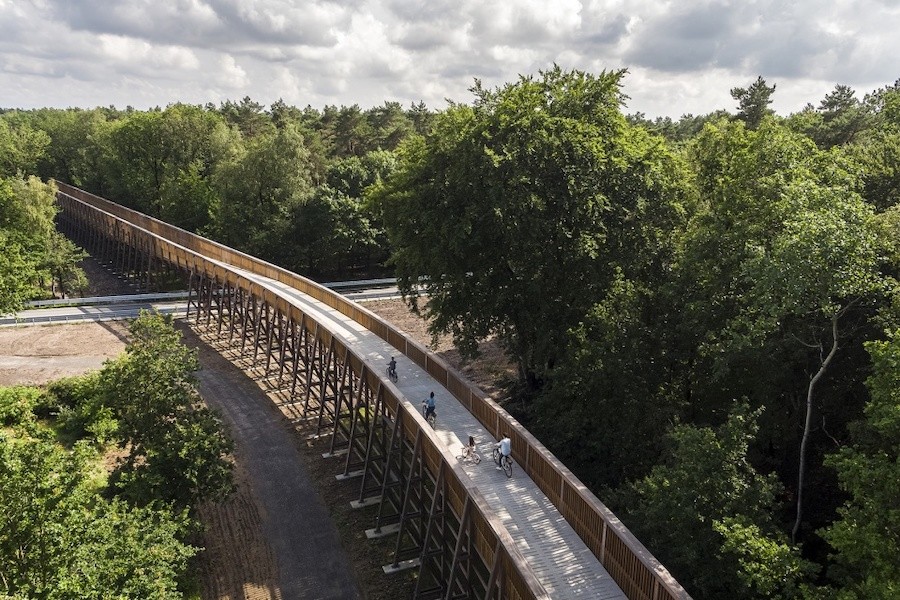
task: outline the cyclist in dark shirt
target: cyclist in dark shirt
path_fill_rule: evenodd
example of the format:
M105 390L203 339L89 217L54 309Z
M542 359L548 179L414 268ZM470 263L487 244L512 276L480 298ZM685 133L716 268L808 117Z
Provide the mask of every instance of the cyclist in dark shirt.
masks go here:
M429 397L422 402L425 406L425 411L424 416L427 421L430 416L435 413L435 401L434 392L431 392Z

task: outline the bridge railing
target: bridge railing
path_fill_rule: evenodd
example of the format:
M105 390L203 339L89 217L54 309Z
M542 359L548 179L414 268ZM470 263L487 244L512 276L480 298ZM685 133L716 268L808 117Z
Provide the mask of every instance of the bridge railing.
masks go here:
M426 424L418 409L403 400L402 394L392 385L384 385L379 373L369 368L365 357L360 355L351 347L345 347L339 338L333 338L334 343L342 346L340 354L347 356L348 364L367 385L377 390L390 414L403 424L400 428L409 443L415 442L415 437L420 436L424 467L435 481L443 481L447 502L458 518L464 514L467 502L470 507L471 527L474 547L487 566L493 565L504 574L502 579L494 582L504 591L501 597L516 600L549 600L549 596L528 564L511 535L496 515L491 505L472 484L470 479L452 453L442 444L434 430ZM244 289L279 310L282 314L300 323L306 316L301 309L280 295L278 291L249 278L221 260L211 261L209 256L164 237L126 219L101 208L95 203L90 203L105 219L105 231L118 234L132 240L142 235L157 237L154 248L161 259L188 271L199 271L222 282ZM325 328L316 328L317 335L326 338L326 345L332 341L332 334ZM62 195L77 199L74 195L62 190ZM109 223L115 219L124 219L126 223Z
M344 314L387 341L443 385L496 437L503 431L512 439L513 457L553 503L629 598L652 600L689 600L690 596L666 569L588 488L524 427L485 393L472 384L440 358L399 329L368 310L315 282L282 268L65 184L58 183L60 191L128 221L201 254L284 283L307 294Z

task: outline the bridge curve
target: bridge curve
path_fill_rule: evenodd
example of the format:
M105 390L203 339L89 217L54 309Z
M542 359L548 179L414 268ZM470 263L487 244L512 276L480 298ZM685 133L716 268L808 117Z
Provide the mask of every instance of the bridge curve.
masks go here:
M358 506L379 505L371 536L395 535L394 567L414 566L419 569L415 597L690 599L687 593L618 520L570 471L505 411L434 354L368 310L303 277L67 185L59 183L60 222L69 235L140 287L152 288L161 278L186 273L192 289L187 318L195 327L227 338L264 364L303 418L315 419L320 433L331 437L331 454L344 460L343 476L360 479ZM504 431L511 435L517 474L510 480L483 465L479 468L460 464L455 458L462 440L473 434L483 446ZM425 424L416 405L431 389L438 395L440 422L436 431ZM400 381L395 385L381 376L389 355L400 355Z

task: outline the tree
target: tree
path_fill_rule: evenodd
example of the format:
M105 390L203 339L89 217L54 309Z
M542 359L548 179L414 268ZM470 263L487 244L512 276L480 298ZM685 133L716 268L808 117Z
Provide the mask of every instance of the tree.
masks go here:
M900 203L900 80L892 86L888 86L866 96L864 103L872 126L847 151L859 164L859 170L862 182L862 194L878 211L884 211Z
M100 109L86 110L76 109L57 109L46 108L30 111L18 111L7 118L14 127L30 128L40 134L46 134L48 143L33 165L34 169L22 169L24 174L38 176L44 180L54 179L68 183L82 184L82 176L89 176L93 167L89 162L93 146L91 138L97 128L106 121L107 111Z
M417 103L411 103L410 107L407 111L407 115L413 125L414 133L424 136L428 134L435 115L435 113L428 109L422 100L421 101Z
M128 500L139 506L158 498L172 503L179 509L195 507L203 500L214 500L226 496L232 490L231 463L228 458L233 446L214 414L200 403L193 374L198 368L196 353L180 343L180 335L163 316L144 312L129 328L134 338L123 357L107 364L101 372L101 392L118 420L119 445L129 451L111 476L114 484Z
M747 265L748 275L756 280L749 311L758 311L750 328L761 327L770 332L779 330L779 322L794 317L807 322L810 337L804 340L798 333L795 337L819 354L818 366L813 366L806 394L806 413L800 450L797 488L797 511L792 537L796 538L802 521L807 449L812 426L817 389L840 347L843 322L858 303L869 302L886 289L880 276L878 262L879 244L874 228L871 212L861 200L845 190L790 190L808 207L785 223L785 228L767 255L759 255Z
M827 457L826 464L837 471L841 487L850 497L838 511L839 518L822 533L834 550L835 566L828 572L842 587L840 597L844 599L894 599L900 592L900 513L900 494L897 484L900 479L900 331L890 333L887 340L870 342L865 345L873 360L872 374L866 383L871 395L865 407L865 418L851 427L852 443Z
M769 121L755 131L745 131L740 122L719 127L708 126L694 146L701 196L707 208L698 215L686 239L682 263L694 289L688 312L689 329L698 332L698 364L725 386L721 395L747 393L754 405L773 404L778 395L785 395L784 382L796 381L792 368L808 371L808 380L802 391L804 423L797 465L797 516L794 528L795 537L802 521L807 449L820 386L841 345L841 338L861 328L874 313L875 302L884 293L886 282L880 273L882 246L871 210L853 190L854 181L838 155L818 152L810 142Z
M45 184L32 175L28 179L16 177L0 181L0 228L14 236L29 250L39 250L44 246L54 228L54 219L57 211L55 195L56 191L55 186Z
M189 230L198 230L208 225L217 199L208 179L219 164L231 158L237 143L237 132L228 128L217 114L194 106L174 104L161 111L135 112L114 125L106 138L107 152L104 162L109 198Z
M49 238L46 252L40 263L40 268L49 272L51 280L51 292L54 296L58 295L64 298L73 292L81 294L88 289L88 280L82 268L77 265L89 254L58 232L53 230Z
M0 583L5 591L44 594L51 586L55 572L59 570L64 559L58 548L60 527L79 500L84 453L67 454L61 448L38 439L11 439L5 434L0 434L0 557Z
M373 136L373 130L366 117L357 104L350 107L341 107L338 112L332 128L335 153L339 157L361 155L370 150L376 149L375 145L371 143Z
M0 121L0 178L34 174L37 163L43 155L50 141L49 137L45 132L32 128L29 124L13 125L8 124L10 116L1 116Z
M238 128L243 138L248 139L264 134L272 134L273 123L269 115L264 112L264 105L252 100L249 96L245 96L239 103L228 100L222 102L219 111L228 123Z
M870 106L858 100L853 89L844 85L836 85L834 90L826 95L817 108L808 103L803 110L788 117L786 123L791 129L805 134L814 140L819 147L824 149L850 144L857 140L861 134L872 126L873 120Z
M722 110L718 110L704 115L694 115L690 113L682 115L676 122L669 117L657 117L652 121L646 118L642 112L627 116L630 123L645 128L650 132L664 137L672 142L685 142L696 136L703 128L705 124L728 118L729 112Z
M672 283L661 276L652 281L627 280L621 272L577 326L569 331L562 356L550 382L536 399L527 419L530 430L593 490L604 490L644 476L661 458L663 442L658 432L665 431L682 408L673 389L678 378L673 366L674 353L672 327L679 309L666 291Z
M371 149L394 150L400 142L413 132L414 125L398 102L385 102L383 106L370 109L365 112L367 121L372 130L373 140Z
M900 204L900 129L879 128L861 142L850 147L847 153L858 162L861 181L861 194L877 211L884 211Z
M860 132L869 126L870 116L866 106L856 98L854 90L848 86L842 85L836 85L834 90L826 95L820 104L818 111L822 116L823 128L813 136L819 146L824 148L851 143Z
M310 156L301 133L295 125L289 124L272 133L263 133L245 141L236 152L218 166L213 175L213 187L221 202L213 228L216 239L233 247L274 260L283 260L288 249L286 238L291 212L310 194Z
M43 183L33 176L25 180L18 177L0 181L0 239L3 243L0 252L0 310L10 311L19 308L23 301L39 296L43 282L49 278L52 289L54 281L62 280L64 286L77 289L84 280L83 271L76 265L84 254L54 229L54 220L57 210L55 202L56 187Z
M668 435L671 448L664 463L654 467L649 475L628 487L620 499L630 528L654 553L686 588L698 597L721 598L796 598L806 579L815 572L815 567L802 559L776 527L771 515L781 488L774 474L760 475L747 460L748 449L758 430L757 419L761 411L750 412L745 405L736 405L725 422L717 429L678 424Z
M60 551L65 553L66 565L59 571L47 600L60 600L74 598L89 600L100 600L114 596L124 598L142 598L158 600L180 600L186 596L179 588L189 572L187 562L201 550L184 542L189 523L184 515L172 515L166 510L153 507L133 507L118 499L106 500L98 498L83 514L73 514L62 525L66 535Z
M895 128L900 128L900 78L892 84L879 89L870 94L867 94L864 100L865 105L874 113L875 119L880 125Z
M55 600L75 598L97 599L114 597L171 600L183 597L177 588L187 568L187 561L198 550L180 541L186 530L184 518L175 518L165 510L151 508L135 509L118 500L108 501L97 495L87 460L92 452L81 443L70 454L41 434L34 438L21 432L15 437L0 433L0 594Z
M767 86L762 76L758 76L757 80L746 88L736 87L730 90L731 96L738 101L738 118L746 123L747 127L751 129L757 129L765 116L774 113L768 106L772 102L771 97L777 85Z
M658 269L665 260L668 234L682 216L686 194L678 163L659 139L627 124L620 111L622 71L593 76L579 71L564 72L557 66L536 78L526 77L493 92L476 85L474 107L455 105L437 117L428 138L412 137L398 150L400 164L392 176L371 194L372 204L383 208L401 288L413 307L429 316L431 332L450 332L460 349L472 355L480 339L496 333L518 365L523 382L536 389L553 368L562 351L567 329L575 326L621 270L630 279ZM420 307L415 291L422 282L429 302Z
M30 260L27 254L19 243L14 240L6 231L0 228L0 283L0 314L6 314L19 310L27 299L33 295L35 289L33 283L37 275L34 261Z

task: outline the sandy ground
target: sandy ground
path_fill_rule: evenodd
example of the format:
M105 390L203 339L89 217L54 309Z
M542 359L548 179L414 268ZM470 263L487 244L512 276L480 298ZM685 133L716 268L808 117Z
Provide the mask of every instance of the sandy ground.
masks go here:
M109 321L100 323L61 324L8 328L0 328L0 385L41 384L64 377L76 375L101 368L105 361L118 355L124 350L128 333L126 325L121 322Z
M406 305L400 299L368 301L361 305L392 323L413 338L424 344L481 389L489 394L495 399L502 399L507 394L501 386L517 377L515 366L509 362L496 340L487 340L479 345L480 356L473 360L464 360L453 346L451 336L439 336L436 340L428 333L426 322L418 316L411 313Z

